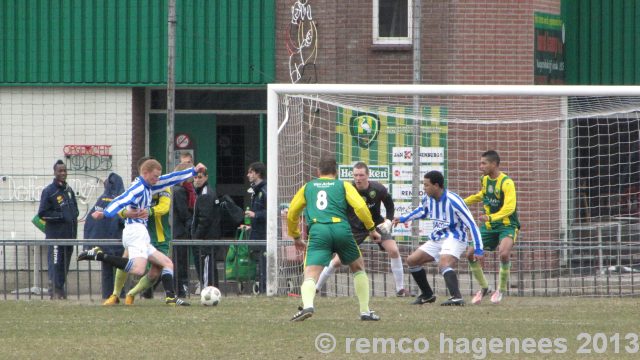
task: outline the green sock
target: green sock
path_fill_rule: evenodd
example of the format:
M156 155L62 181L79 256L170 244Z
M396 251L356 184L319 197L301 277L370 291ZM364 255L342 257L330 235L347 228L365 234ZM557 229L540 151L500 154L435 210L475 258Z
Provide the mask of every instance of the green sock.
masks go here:
M360 308L360 313L369 312L369 280L367 275L365 271L359 271L354 274L354 284L355 292L359 302Z
M152 281L146 276L148 275L144 275L139 281L134 288L133 288L126 294L128 295L135 296L147 289L151 287L152 287L155 282L156 281Z
M499 290L504 293L507 289L507 282L509 278L510 272L511 262L506 262L508 263L501 263L499 273Z
M306 278L301 286L301 295L303 303L303 308L309 308L314 306L313 304L314 302L316 286L316 281L312 278Z
M125 283L127 279L128 273L121 269L117 269L115 275L114 286L113 295L120 296L120 292L121 293Z
M488 283L479 262L475 261L469 261L469 266L474 277L477 280L479 284L482 289L488 288Z

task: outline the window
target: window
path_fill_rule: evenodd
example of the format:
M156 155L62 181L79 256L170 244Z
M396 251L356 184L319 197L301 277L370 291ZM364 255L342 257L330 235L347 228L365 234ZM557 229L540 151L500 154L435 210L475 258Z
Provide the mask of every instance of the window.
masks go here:
M412 44L412 0L373 0L373 44Z

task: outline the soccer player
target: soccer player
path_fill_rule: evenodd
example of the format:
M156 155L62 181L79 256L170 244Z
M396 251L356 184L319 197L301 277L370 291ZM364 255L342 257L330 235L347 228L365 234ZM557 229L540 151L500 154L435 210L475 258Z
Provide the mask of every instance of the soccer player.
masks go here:
M159 193L153 194L152 199L147 226L150 237L151 245L165 255L169 256L171 234L168 222L171 203L171 188L167 187ZM149 293L148 298L152 298L152 288L157 284L158 276L152 272L147 274L140 278L137 284L126 294L125 305L133 305L136 296L140 293ZM106 306L113 305L120 303L119 297L127 278L127 273L121 269L117 269L116 274L113 293L102 304ZM128 252L123 255L128 257Z
M499 287L491 296L491 302L498 305L501 301L504 293L507 289L507 284L510 273L510 254L516 240L520 227L517 212L516 190L513 180L499 170L500 158L498 153L492 149L481 154L480 168L482 172L481 183L481 191L464 199L467 205L483 202L484 214L479 217L482 222L481 231L484 249L491 251L498 249L500 259L499 282ZM482 270L482 259L475 258L471 250L467 250L467 256L472 273L479 283L481 288L472 299L472 304L479 304L484 296L490 293L487 281Z
M170 305L177 305L188 306L189 303L175 296L173 280L173 263L171 259L154 248L150 243L150 238L146 227L152 195L162 191L168 186L174 185L186 180L207 169L203 164L199 164L195 167L161 176L162 167L156 159L148 159L140 166L141 174L129 189L112 201L104 211L97 211L92 214L93 218L97 220L107 217L119 216L126 219L123 234L123 245L126 249L129 257L108 256L98 246L90 250L81 252L78 256L78 260L94 260L106 262L129 273L140 276L145 273L147 263L151 262L152 266L148 275L151 279L161 273L161 280L166 292L165 302Z
M396 243L393 239L389 231L384 229L381 225L385 223L385 219L381 215L381 204L384 204L387 219L394 219L395 206L391 196L388 192L385 186L378 182L369 180L369 167L363 162L358 162L353 167L354 186L367 205L371 213L373 220L376 225L381 236L381 241L378 245L382 251L386 250L389 256L391 268L394 277L396 288L396 295L400 297L409 295L408 291L404 288L404 276L402 260ZM352 232L357 243L359 246L368 236L368 232L353 210L349 207L348 216ZM326 281L341 265L339 257L335 256L330 265L324 268L316 285L318 291L323 287Z
M360 318L364 321L378 321L380 317L369 309L369 282L360 250L354 239L348 222L347 207L351 206L358 217L364 224L372 240L380 242L380 237L367 206L351 183L337 180L337 165L334 157L321 157L318 168L318 178L310 181L299 189L291 202L287 218L289 235L293 238L296 248L301 251L305 251L304 280L301 289L303 306L290 321L302 321L312 316L314 311L315 286L322 269L330 263L333 253L337 253L342 263L348 264L354 275L354 287L360 306ZM299 216L305 207L305 215L308 226L308 244L301 240L298 226Z
M460 257L464 253L467 246L468 235L466 229L470 233L475 255L479 257L483 255L482 241L479 230L469 210L462 199L456 194L445 189L443 174L437 171L430 171L424 175L424 189L425 193L420 206L405 216L393 219L392 226L416 219L423 219L428 218L433 220L433 229L426 242L413 252L407 259L407 264L412 275L421 290L420 294L412 304L434 303L436 298L428 282L423 264L434 261L438 262L439 268L449 292L452 296L440 305L447 306L461 306L465 304L460 292L455 268Z

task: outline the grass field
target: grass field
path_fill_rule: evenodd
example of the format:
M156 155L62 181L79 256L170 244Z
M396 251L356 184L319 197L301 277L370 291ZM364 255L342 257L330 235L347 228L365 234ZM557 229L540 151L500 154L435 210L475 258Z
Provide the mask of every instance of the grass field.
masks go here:
M402 359L431 358L487 359L500 358L543 358L574 359L587 357L595 359L636 358L640 352L640 302L638 298L525 298L509 297L499 306L489 304L451 308L432 304L419 306L408 305L410 299L392 298L372 298L371 305L382 317L381 322L363 322L359 320L355 298L317 298L315 315L306 321L293 324L289 320L300 301L294 298L225 297L218 307L195 306L176 308L166 306L159 300L141 300L133 307L118 306L104 307L97 302L59 301L0 301L0 358L5 359L247 359L384 358L398 357ZM330 354L323 354L316 347L316 339L325 332L336 338L335 348ZM331 347L327 339L318 340L318 346ZM592 354L579 354L580 348ZM507 355L507 338L511 339Z

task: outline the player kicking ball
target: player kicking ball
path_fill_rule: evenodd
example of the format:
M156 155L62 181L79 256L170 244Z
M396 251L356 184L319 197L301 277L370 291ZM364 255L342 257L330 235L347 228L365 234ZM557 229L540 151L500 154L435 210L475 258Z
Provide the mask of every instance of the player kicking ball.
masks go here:
M140 168L141 175L134 182L124 193L114 199L104 211L95 211L91 216L98 221L105 217L109 218L119 216L125 220L122 243L128 253L128 257L111 256L105 253L98 246L82 252L78 255L78 261L91 260L101 261L123 270L128 273L140 276L144 275L148 261L152 265L147 276L152 281L160 277L166 293L165 303L169 305L189 306L189 303L175 296L173 281L173 263L171 259L153 247L150 243L150 237L146 227L153 194L163 191L166 187L178 184L194 176L198 173L206 171L206 167L200 163L196 167L167 174L161 176L162 166L156 159L150 159L143 162Z

